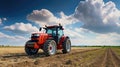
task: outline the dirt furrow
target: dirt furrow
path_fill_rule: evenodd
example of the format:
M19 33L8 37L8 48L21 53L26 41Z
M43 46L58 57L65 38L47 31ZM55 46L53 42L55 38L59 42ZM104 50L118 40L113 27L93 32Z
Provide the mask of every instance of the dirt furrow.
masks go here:
M111 54L111 58L114 65L114 67L120 67L120 63L118 62L120 62L120 58L116 55L118 54L114 54L116 53L111 49L110 50Z
M104 57L103 64L102 62L102 67L114 67L114 63L112 61L114 60L112 60L110 48L109 47L106 51L106 53Z
M107 57L104 61L106 62L103 64L103 67L119 67L120 66L120 62L119 64L120 60L116 54L114 53L116 52L112 52L114 51L110 48L108 48L107 53Z
M119 64L120 60L119 58L111 48L106 48L105 53L93 61L96 61L89 66L96 67L120 67L120 62Z
M108 49L101 49L101 51L96 53L98 54L94 56L96 57L95 58L89 62L88 63L90 64L85 67L102 67L104 62L104 65L106 61L103 62L104 59L105 61L107 57L107 53L106 50ZM101 54L99 53L102 52Z

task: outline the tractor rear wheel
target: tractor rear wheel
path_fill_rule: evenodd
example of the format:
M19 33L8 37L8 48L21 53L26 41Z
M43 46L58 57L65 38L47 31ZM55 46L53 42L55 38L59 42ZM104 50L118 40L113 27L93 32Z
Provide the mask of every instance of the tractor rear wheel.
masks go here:
M47 40L44 45L43 48L43 50L46 56L48 56L56 54L56 50L57 50L56 46L56 42L53 40Z
M62 52L65 53L69 53L71 50L71 42L69 38L66 38L65 42L64 40L62 47L63 45L63 49Z

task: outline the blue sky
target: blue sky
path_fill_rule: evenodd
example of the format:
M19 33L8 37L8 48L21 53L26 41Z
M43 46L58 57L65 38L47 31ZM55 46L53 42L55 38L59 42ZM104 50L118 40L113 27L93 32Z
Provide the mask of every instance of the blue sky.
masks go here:
M119 37L120 32L118 28L120 28L120 18L119 20L120 14L119 16L120 8L120 4L119 6L120 1L118 0L87 0L63 0L34 0L36 1L30 0L0 0L0 44L9 45L24 45L25 41L27 41L27 39L29 39L31 33L34 32L38 32L38 28L43 25L46 24L50 25L60 23L66 28L65 33L66 35L70 35L72 42L73 45L119 45ZM16 39L16 41L13 40ZM118 14L117 16L115 15ZM113 18L115 19L110 19ZM103 40L100 39L102 38Z
M62 11L67 15L69 15L73 13L80 0L75 0L77 1L71 0L69 1L65 0L67 1L61 0L50 0L52 1L48 0L35 0L37 1L29 0L9 0L11 1L7 0L1 0L0 3L0 10L1 8L0 13L0 17L2 18L6 17L4 18L7 18L7 21L2 21L4 22L3 25L0 26L1 29L4 25L9 25L13 24L17 22L22 22L27 23L31 22L27 20L26 17L26 16L34 10L47 9L51 11L51 13L52 11L54 15L58 16L58 13Z

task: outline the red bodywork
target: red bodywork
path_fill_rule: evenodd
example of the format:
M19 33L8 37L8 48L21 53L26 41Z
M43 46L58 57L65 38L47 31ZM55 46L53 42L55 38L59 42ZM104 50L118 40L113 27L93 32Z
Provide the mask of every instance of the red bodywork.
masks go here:
M36 40L38 41L33 43L35 44L33 44L35 49L37 49L41 48L41 50L43 46L46 41L47 40L51 38L52 38L52 36L47 34L48 33L32 33L34 34L38 34L41 35L37 38L31 38L31 40ZM66 37L64 36L63 35L60 39L59 43L57 45L57 49L62 49L62 44ZM28 45L29 45L29 44L28 43Z

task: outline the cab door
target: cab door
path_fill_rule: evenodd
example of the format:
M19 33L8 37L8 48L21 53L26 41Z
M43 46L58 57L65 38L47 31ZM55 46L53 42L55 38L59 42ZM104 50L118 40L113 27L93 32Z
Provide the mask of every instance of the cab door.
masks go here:
M58 43L63 35L64 35L63 30L58 28Z

